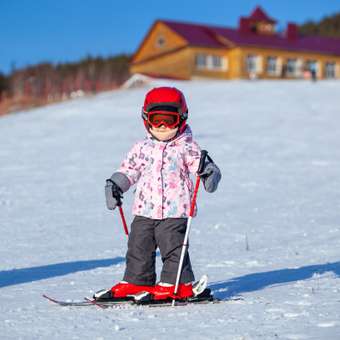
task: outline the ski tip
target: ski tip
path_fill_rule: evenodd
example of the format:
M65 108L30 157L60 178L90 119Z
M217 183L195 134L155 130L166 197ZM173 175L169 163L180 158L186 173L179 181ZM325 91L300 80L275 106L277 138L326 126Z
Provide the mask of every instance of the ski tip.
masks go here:
M42 297L52 302L57 303L57 300L54 299L50 297L45 294L42 294Z

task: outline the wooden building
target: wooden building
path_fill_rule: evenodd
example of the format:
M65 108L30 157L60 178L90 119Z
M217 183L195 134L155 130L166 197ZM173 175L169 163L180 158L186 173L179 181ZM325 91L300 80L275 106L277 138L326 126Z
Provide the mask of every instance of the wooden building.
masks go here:
M275 29L276 20L268 16L261 7L256 7L249 17L240 17L239 25L236 29L223 27L162 20L155 21L134 55L130 67L131 73L140 73L152 76L182 79L191 79L197 77L208 77L224 79L274 78L286 78L291 79L307 77L312 75L320 79L340 78L340 39L315 37L308 36L304 37L299 35L297 25L289 23L284 33L277 33Z

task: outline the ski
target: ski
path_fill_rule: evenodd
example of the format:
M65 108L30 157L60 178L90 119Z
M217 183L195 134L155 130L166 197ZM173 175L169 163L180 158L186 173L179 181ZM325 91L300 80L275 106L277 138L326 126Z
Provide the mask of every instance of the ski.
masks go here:
M187 306L192 304L196 305L197 304L214 304L219 303L222 301L220 300L215 298L210 300L204 299L192 301L185 301L177 300L174 305L173 305L172 301L168 301L161 303L151 303L146 305L146 306L151 308L156 307L171 307L176 306L174 307Z
M61 306L73 306L77 307L86 306L90 306L94 304L89 301L84 300L78 301L66 301L58 300L44 294L42 296L51 302Z
M84 302L88 302L93 305L98 307L104 309L117 306L129 305L133 305L134 303L135 302L131 299L119 299L107 301L98 301L95 299L93 299L86 297L84 298Z
M66 300L66 301L56 299L46 295L46 294L41 295L48 300L60 306L66 307L70 306L71 307L82 307L91 306L106 307L110 307L115 305L132 304L135 302L131 299L119 299L107 301L101 301L99 302L94 299L89 299L91 298L86 297L82 300L74 300L70 301Z
M172 299L164 300L152 300L140 302L136 302L130 298L128 299L121 299L105 301L98 301L85 297L84 300L76 301L64 301L55 299L48 296L44 294L43 297L52 302L60 306L67 307L81 307L96 306L103 309L110 308L126 306L143 307L148 307L152 308L157 307L172 307ZM213 295L203 296L193 297L189 299L183 300L176 300L175 307L184 306L199 304L212 304L234 302L242 301L244 300L242 296L238 296L227 300L221 300L212 296ZM208 288L206 292L210 294L210 290Z
M76 301L68 301L58 300L47 295L43 294L43 297L52 302L60 306L67 307L79 307L96 306L101 308L105 308L123 305L146 306L151 306L155 307L160 306L170 306L172 302L172 299L160 300L152 300L152 298L149 299L137 300L132 296L124 299L115 299L103 301L99 301L85 297L84 300ZM206 289L201 295L187 299L183 300L176 300L176 306L184 306L189 304L204 303L216 303L220 301L212 296L209 289Z
M43 297L52 302L60 306L64 306L77 307L96 306L100 308L105 308L123 305L137 305L154 307L169 306L173 304L173 299L169 298L165 300L154 300L152 294L145 292L141 292L137 294L128 296L125 298L103 298L105 299L96 298L96 293L93 298L86 297L82 300L65 301L56 299L43 294ZM185 306L191 304L200 304L217 303L221 301L213 296L209 288L207 288L208 282L208 277L204 274L200 279L193 284L193 290L194 296L186 299L175 299L175 306ZM97 293L104 293L105 295L106 290L102 290Z
M161 300L154 300L152 294L146 292L138 294L134 296L134 303L137 305L158 306L170 306L168 305L181 306L190 304L203 303L209 303L213 302L217 303L219 300L213 297L209 288L205 288L199 295L184 299L176 299L174 305L172 297L167 299Z

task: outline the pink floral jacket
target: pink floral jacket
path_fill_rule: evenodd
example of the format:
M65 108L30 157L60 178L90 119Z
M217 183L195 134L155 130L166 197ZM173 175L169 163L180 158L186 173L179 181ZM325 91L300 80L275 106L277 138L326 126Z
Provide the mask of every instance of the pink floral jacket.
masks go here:
M192 138L191 128L187 126L186 130L180 135L173 140L166 142L159 141L153 138L150 134L142 141L136 143L130 151L118 170L129 178L131 185L137 183L133 208L133 214L154 219L158 219L188 217L190 209L191 199L193 192L193 184L189 174L195 175L198 169L201 151L198 145Z

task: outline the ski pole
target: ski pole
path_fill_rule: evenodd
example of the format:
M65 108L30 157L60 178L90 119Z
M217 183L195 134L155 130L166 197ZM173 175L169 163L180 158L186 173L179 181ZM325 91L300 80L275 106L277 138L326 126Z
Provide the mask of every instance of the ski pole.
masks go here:
M174 295L177 295L178 291L179 284L182 271L183 264L186 251L188 247L188 239L192 220L195 208L197 195L200 183L200 175L199 175L203 170L208 152L206 150L202 150L201 153L200 161L197 173L195 187L191 204L189 216L187 222L187 226L185 235L181 252L178 270L177 273L176 282L175 284ZM173 306L175 306L175 298L173 298L172 305Z
M128 236L129 234L127 225L124 214L122 207L122 204L120 204L119 206L118 204L120 214L122 221L124 230L126 235Z

